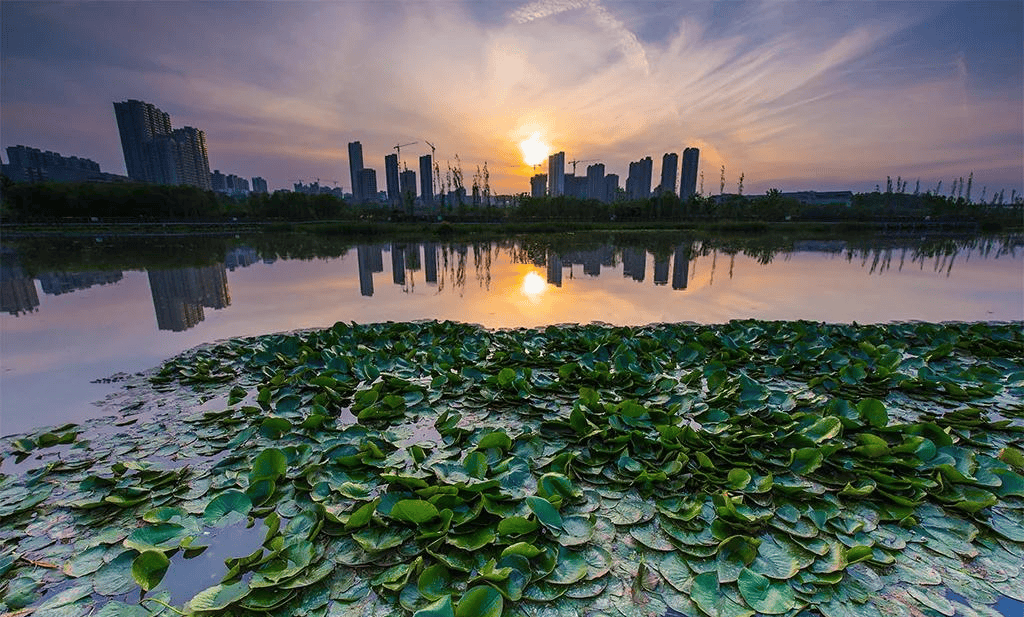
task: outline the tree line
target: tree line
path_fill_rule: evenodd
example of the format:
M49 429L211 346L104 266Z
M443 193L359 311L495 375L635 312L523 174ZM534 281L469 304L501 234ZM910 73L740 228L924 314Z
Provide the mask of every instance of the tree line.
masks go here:
M1011 204L973 203L968 198L927 193L915 194L889 191L855 194L851 204L806 205L773 189L760 196L729 195L711 196L696 195L685 200L670 191L641 200L620 200L611 203L568 196L544 197L518 196L508 208L477 202L449 204L419 214L381 204L355 204L334 195L281 192L236 197L192 187L123 183L15 183L0 177L0 218L7 223L42 222L94 218L151 221L308 221L399 220L516 221L642 222L647 221L865 221L894 218L915 219L957 219L1000 222L1007 225L1020 225L1022 202L1015 194Z

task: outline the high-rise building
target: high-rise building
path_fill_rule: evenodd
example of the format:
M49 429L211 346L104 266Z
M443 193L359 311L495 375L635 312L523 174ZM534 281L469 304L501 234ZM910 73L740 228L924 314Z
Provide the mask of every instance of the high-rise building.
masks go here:
M155 167L151 154L147 151L148 147L157 137L170 135L172 131L170 115L151 104L131 99L120 103L114 102L115 114L119 130L125 162L127 174L130 179L140 182L156 183L160 173Z
M675 193L678 163L678 155L675 153L667 153L663 155L663 163L661 177L661 181L659 187L659 193L666 192Z
M393 206L398 206L401 202L399 179L398 158L397 154L390 154L385 156L385 169L386 187L388 198L388 202Z
M419 158L420 188L420 196L422 202L425 207L432 207L434 200L433 175L433 164L431 155L424 155Z
M113 103L129 178L141 182L160 184L195 186L207 190L211 190L209 161L205 133L193 127L185 127L172 130L170 116L151 104L136 100Z
M629 173L626 183L626 189L627 197L632 200L645 199L649 198L651 194L651 187L653 164L652 158L648 156L639 161L631 162L629 166Z
M378 201L378 195L376 173L374 169L370 168L361 168L359 175L360 190L366 196L359 202L366 202L370 201L374 202Z
M553 197L560 196L565 193L564 177L565 175L565 153L562 151L549 156L548 164L549 168L548 175L548 194Z
M586 197L589 199L596 199L600 201L606 201L605 172L605 166L601 163L596 163L587 167L587 174L586 178L587 184L587 192Z
M619 191L619 178L618 174L607 174L604 179L605 191L605 201L611 203L617 200Z
M680 184L680 195L682 199L687 200L696 194L698 170L699 149L694 147L684 149L683 155Z
M407 207L411 207L416 197L416 172L412 170L406 170L401 172L400 177L401 200Z
M77 182L98 181L103 182L125 180L123 176L101 172L99 164L92 160L75 156L63 156L58 153L25 146L19 145L7 147L9 164L3 165L3 173L11 180L17 182Z
M171 139L174 153L172 158L177 182L170 183L194 186L207 190L211 190L210 177L210 171L205 132L196 128L187 126L172 131Z
M363 162L362 144L358 141L348 143L348 150L353 199L357 203L361 203L367 200L371 192L363 190L362 182ZM371 194L375 194L375 189Z
M211 189L218 192L228 192L227 183L227 177L218 170L214 170L210 175L210 179Z
M531 196L536 198L539 197L543 197L547 194L548 174L536 174L531 179Z
M269 192L267 183L265 179L261 177L252 177L252 193L261 193L265 194Z

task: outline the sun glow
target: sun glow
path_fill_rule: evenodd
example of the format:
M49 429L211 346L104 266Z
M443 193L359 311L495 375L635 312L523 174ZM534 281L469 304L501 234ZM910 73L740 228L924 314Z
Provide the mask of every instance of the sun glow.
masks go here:
M525 165L538 165L544 162L549 155L551 149L549 144L545 143L541 140L540 133L535 132L527 139L519 143Z
M536 272L532 271L525 275L522 285L522 292L526 295L532 298L535 298L545 291L547 284L544 278L539 275Z

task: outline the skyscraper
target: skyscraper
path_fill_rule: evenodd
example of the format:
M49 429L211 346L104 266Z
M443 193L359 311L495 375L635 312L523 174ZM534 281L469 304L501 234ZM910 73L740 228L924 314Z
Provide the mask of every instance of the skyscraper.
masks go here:
M544 197L547 192L547 184L548 178L547 174L536 174L531 179L531 197Z
M358 176L360 189L365 197L359 202L374 202L378 201L378 193L376 175L375 169L370 168L362 168Z
M666 192L675 193L678 163L678 155L675 153L667 153L663 155L663 164L661 176L661 181L659 187L659 192Z
M427 207L432 207L434 199L433 176L433 164L431 155L424 155L419 158L420 188L420 194L423 205Z
M136 100L128 100L114 105L127 170L130 179L147 183L194 186L207 190L211 190L209 161L205 133L193 127L185 127L172 130L170 116L151 104Z
M589 199L596 199L600 201L606 201L605 172L605 166L601 163L596 163L587 167L587 174L586 178L587 184L587 190L586 197Z
M258 177L252 177L252 193L268 193L268 187L267 183L265 179L257 176Z
M210 177L210 171L205 132L193 127L186 126L180 129L173 129L171 137L174 143L174 152L173 159L175 168L176 180L173 184L181 184L198 187L207 190L211 190Z
M389 205L398 206L401 202L399 182L398 158L397 154L390 154L385 156L385 167L386 187Z
M565 155L564 151L549 155L548 190L548 194L553 197L564 195L564 181Z
M633 200L649 198L651 193L651 185L653 165L653 160L649 156L639 161L630 163L626 186L627 197Z
M683 153L682 166L680 184L680 196L683 200L687 200L696 194L696 186L698 174L698 166L699 152L698 148L691 147L685 149Z
M406 170L401 172L400 177L401 200L411 214L416 195L416 172L412 170Z
M605 189L605 202L612 203L618 199L619 185L619 178L618 174L607 174L604 179Z
M127 174L130 179L140 182L154 183L158 181L158 170L154 168L154 162L146 147L157 137L170 135L172 131L170 116L155 106L138 100L131 99L126 101L113 103L124 155Z
M363 203L368 197L368 192L363 190L362 182L363 158L362 147L359 141L348 143L348 150L353 199L357 203Z

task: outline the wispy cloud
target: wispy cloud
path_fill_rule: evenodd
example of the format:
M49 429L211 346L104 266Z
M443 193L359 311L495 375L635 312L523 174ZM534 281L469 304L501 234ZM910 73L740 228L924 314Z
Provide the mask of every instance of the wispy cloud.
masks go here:
M530 169L522 165L516 144L535 132L572 158L604 160L609 171L625 175L629 160L699 145L708 190L718 190L718 167L727 165L730 189L742 170L749 191L831 185L866 189L888 173L947 175L953 168L1007 182L1007 161L1020 158L1019 83L982 90L968 88L971 53L907 53L908 41L926 48L929 14L912 13L903 3L721 2L690 6L661 5L653 18L646 3L587 0L540 0L513 7L441 2L387 3L258 3L241 12L238 5L160 3L47 5L35 12L18 6L28 25L25 42L4 37L3 138L98 159L107 169L121 166L110 101L128 97L150 100L173 114L175 124L193 124L207 131L213 165L236 174L263 175L279 187L296 177L347 178L346 142L362 140L367 164L379 168L396 143L422 142L401 152L409 158L429 151L423 140L434 142L441 163L458 153L469 168L488 160L493 187L505 192L526 190ZM71 129L33 117L33 108L57 114L63 104ZM44 29L52 47L35 53L29 35ZM85 136L97 134L97 126L111 133L100 154ZM75 49L90 47L89 62L77 61ZM4 26L19 27L7 11Z

